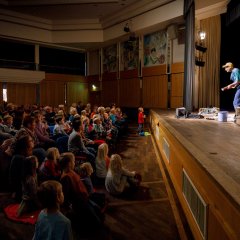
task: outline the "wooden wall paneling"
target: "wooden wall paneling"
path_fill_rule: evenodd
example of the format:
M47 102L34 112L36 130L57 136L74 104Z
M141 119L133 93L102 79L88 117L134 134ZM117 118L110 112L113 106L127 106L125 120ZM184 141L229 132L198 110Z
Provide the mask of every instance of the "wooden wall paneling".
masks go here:
M184 62L179 62L177 63L173 63L171 66L171 73L183 73L184 71Z
M155 76L143 77L143 105L144 107L153 108L160 108L167 109L168 88L167 75L163 75L159 76Z
M184 63L182 62L178 63L175 63L171 65L171 89L170 104L170 108L175 108L182 107L183 105L183 93L184 75Z
M93 105L100 105L101 103L101 83L99 78L101 77L98 75L89 75L91 76L87 76L88 85L89 91L89 102ZM93 83L97 88L97 91L94 91L92 88Z
M46 81L53 81L66 82L64 83L71 82L82 82L87 83L87 78L85 76L75 75L62 74L50 73L46 73L45 78Z
M140 82L139 78L135 78L131 79L120 79L119 82L119 105L125 107L139 107L141 102L141 95Z
M88 87L88 83L74 82L68 82L67 85L67 105L70 106L71 106L72 103L76 103L80 101L84 104L87 104L89 100L89 94Z
M14 103L18 105L28 105L36 104L37 100L36 97L36 92L37 86L36 84L28 83L7 83L7 94L8 102L10 102Z
M108 73L103 73L102 76L102 81L113 81L117 79L117 72L110 72Z
M102 103L104 106L108 106L112 103L116 103L118 106L118 84L117 80L112 80L110 81L103 81L102 84Z
M165 64L163 65L161 65L149 67L143 67L142 71L142 75L143 77L150 76L154 76L166 74L167 70L167 68Z
M60 104L65 104L65 83L60 81L47 81L45 80L40 83L40 105L47 106L45 105L55 106L55 107L59 105Z
M120 78L123 79L137 78L138 76L138 69L131 69L133 70L120 71Z
M99 75L90 75L86 77L87 81L90 82L95 82L99 81Z
M171 74L171 92L170 107L173 108L182 107L183 105L183 87L184 77L184 73L178 73L174 74Z

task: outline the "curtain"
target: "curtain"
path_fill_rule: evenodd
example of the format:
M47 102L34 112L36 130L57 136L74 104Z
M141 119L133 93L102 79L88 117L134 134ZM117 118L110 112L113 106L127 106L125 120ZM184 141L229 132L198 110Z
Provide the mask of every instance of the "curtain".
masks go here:
M185 52L184 73L184 86L183 103L184 107L189 111L192 111L193 107L193 83L194 79L195 61L195 41L194 37L195 21L195 4L194 0L184 0L184 15L186 24L185 41Z
M200 26L201 30L206 32L205 46L207 47L207 51L204 54L205 67L199 67L198 76L195 81L198 81L198 95L198 106L195 107L219 107L220 97L220 63L221 31L221 20L220 15L212 17L200 21Z

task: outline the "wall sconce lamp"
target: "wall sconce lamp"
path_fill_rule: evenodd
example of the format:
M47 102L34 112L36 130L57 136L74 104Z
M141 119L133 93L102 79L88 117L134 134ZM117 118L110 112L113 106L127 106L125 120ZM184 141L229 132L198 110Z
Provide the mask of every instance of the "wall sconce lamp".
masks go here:
M200 41L201 41L205 40L206 34L206 32L202 31L200 31L199 34Z
M98 87L96 85L92 84L92 91L97 91L98 89Z
M204 41L206 37L206 32L202 31L199 31L198 34L198 40L195 45L195 47L197 51L197 56L195 58L195 64L198 66L202 67L206 64L205 63L203 60L203 53L205 53L207 49L208 48L204 47Z

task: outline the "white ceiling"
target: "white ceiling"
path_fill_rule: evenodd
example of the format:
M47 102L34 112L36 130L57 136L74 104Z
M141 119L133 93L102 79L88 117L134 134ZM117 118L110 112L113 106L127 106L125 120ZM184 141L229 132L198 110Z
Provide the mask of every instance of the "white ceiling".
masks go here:
M13 14L18 15L19 20L25 19L38 18L44 21L36 21L43 23L47 22L50 26L65 26L59 31L68 30L71 26L76 26L80 29L87 29L92 30L106 29L118 24L124 25L140 15L174 2L181 1L179 0L0 0L0 11L10 11L8 12L4 12L4 16L8 19L5 21L12 21ZM100 43L80 42L75 42L62 42L61 45L82 49L92 48L96 47ZM204 8L210 4L215 4L222 1L226 2L228 0L210 0L206 1L202 0L195 0L196 4L196 9L200 8ZM176 23L183 23L183 19L176 18L168 22L168 21L161 23L161 29L169 24ZM159 26L155 24L147 29L143 29L144 33L156 30Z

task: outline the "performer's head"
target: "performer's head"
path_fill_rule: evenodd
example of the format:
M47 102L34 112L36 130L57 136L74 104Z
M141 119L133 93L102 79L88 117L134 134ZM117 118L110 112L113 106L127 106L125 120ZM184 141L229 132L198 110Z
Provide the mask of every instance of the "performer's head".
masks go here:
M226 72L231 72L234 67L233 64L234 63L228 62L226 64L221 67L224 68Z

